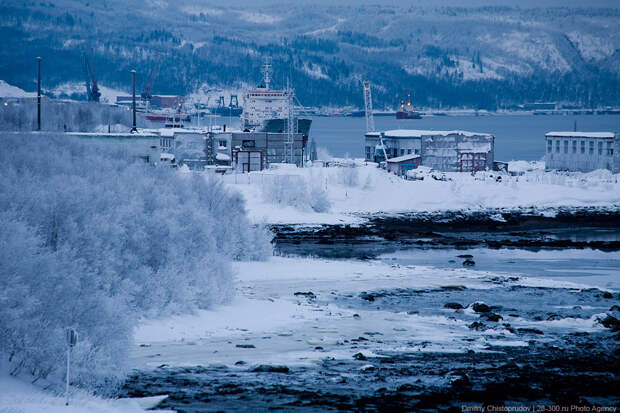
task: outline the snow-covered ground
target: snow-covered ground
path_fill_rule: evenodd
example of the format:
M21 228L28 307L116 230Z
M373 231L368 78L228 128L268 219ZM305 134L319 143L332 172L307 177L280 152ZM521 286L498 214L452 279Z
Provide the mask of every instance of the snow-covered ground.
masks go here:
M51 413L124 413L143 412L147 409L155 406L162 397L155 397L140 399L121 399L113 400L96 397L84 392L72 389L69 405L67 407L65 397L61 395L55 395L48 391L44 391L41 387L31 384L24 379L13 377L5 373L0 373L0 413L38 413L42 412Z
M271 364L282 365L315 365L325 358L351 360L353 355L361 351L367 356L393 351L429 351L448 352L485 351L491 346L526 346L527 342L498 324L496 328L481 332L473 331L469 325L476 315L471 308L465 308L461 319L453 317L454 310L442 309L428 313L414 304L409 309L418 311L398 311L371 305L364 307L351 307L348 300L358 300L365 291L390 291L415 290L431 295L456 290L492 295L500 302L504 293L513 296L519 293L508 292L512 286L575 290L585 287L568 281L505 276L481 271L414 266L402 266L373 261L328 260L301 258L274 257L266 262L242 262L237 264L237 299L230 304L194 314L144 321L135 333L136 345L133 352L134 368L148 370L163 366L225 365L234 368L237 361L244 361L251 365ZM538 321L514 314L505 318L515 328L536 328L547 332L598 331L604 329L596 321L596 315L587 315L582 318L563 318L558 320ZM379 336L380 340L365 340L363 346L348 344L350 340L362 336Z
M620 176L603 170L586 173L545 172L543 163L518 161L511 164L511 169L525 174L518 176L502 175L501 183L497 181L498 172L481 172L474 175L467 173L437 173L435 177L445 176L445 181L437 180L428 175L424 180L408 181L379 169L374 165L356 161L356 167L330 167L288 168L224 176L225 182L244 196L251 219L256 222L296 224L335 224L360 222L360 214L388 214L408 212L428 212L453 210L472 211L490 209L507 209L532 208L542 211L565 207L599 207L616 208L620 206ZM316 208L313 202L319 196L324 197L328 208ZM280 190L273 189L292 182L296 183ZM283 194L275 200L273 193Z

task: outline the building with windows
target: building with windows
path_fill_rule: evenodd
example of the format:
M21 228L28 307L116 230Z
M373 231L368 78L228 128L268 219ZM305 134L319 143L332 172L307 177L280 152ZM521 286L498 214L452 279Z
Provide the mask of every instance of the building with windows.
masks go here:
M567 132L550 132L545 135L546 141L546 153L545 160L547 169L587 172L599 169L607 169L615 173L620 172L620 156L618 152L620 144L620 136L612 132L584 132L571 131Z
M415 161L416 166L421 165L445 172L472 172L492 169L494 158L494 136L490 134L462 131L393 130L381 132L368 132L365 137L365 157L367 161L380 162L384 161L386 154L388 159L408 157L412 159L411 155L419 155L419 160Z

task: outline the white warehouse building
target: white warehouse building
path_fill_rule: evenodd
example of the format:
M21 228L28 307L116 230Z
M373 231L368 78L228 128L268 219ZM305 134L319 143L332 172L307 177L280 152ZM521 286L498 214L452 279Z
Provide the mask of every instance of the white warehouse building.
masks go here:
M587 172L599 169L607 169L615 173L620 172L620 136L612 132L587 132L570 131L566 132L550 132L546 134L546 154L545 161L547 169Z

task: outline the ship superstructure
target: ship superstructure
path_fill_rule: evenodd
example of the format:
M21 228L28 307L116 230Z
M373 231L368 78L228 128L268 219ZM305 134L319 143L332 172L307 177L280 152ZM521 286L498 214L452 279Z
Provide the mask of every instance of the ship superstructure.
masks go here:
M293 121L296 126L297 131L307 137L311 124L311 119L301 119L297 117L294 105L296 99L293 88L288 87L284 90L276 90L270 88L271 82L271 62L267 59L262 69L264 76L264 84L245 93L243 112L241 116L241 128L248 131L281 133L286 132L289 128L289 118L294 117Z

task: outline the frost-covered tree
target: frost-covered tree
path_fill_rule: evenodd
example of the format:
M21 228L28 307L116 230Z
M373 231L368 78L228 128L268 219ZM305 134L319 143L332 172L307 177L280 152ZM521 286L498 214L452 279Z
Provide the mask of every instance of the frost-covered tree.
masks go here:
M64 370L64 331L71 326L79 332L80 340L75 352L77 382L91 388L112 383L122 377L133 327L139 317L194 310L227 301L233 295L233 276L231 265L232 259L263 259L271 254L270 234L264 229L253 226L247 221L242 197L230 192L217 180L194 174L183 174L167 168L155 168L129 158L123 149L113 144L51 134L7 134L1 137L3 146L0 155L0 263L0 356L8 359L13 372L29 372L35 377L55 377Z

